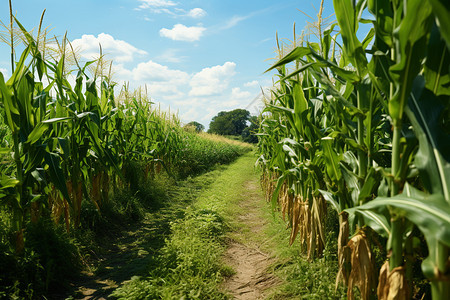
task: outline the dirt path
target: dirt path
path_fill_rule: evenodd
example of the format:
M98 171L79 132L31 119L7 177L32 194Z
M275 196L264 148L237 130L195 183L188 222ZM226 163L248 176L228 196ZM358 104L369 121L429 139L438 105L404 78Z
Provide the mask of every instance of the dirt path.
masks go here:
M279 284L279 281L268 269L274 260L269 254L261 251L261 239L254 238L263 234L266 223L261 211L262 199L257 180L254 177L245 183L246 191L242 198L243 200L239 205L239 210L241 213L236 217L241 229L234 233L233 237L230 241L224 257L225 262L235 270L236 274L230 277L224 284L224 288L232 294L235 299L264 299L269 289Z

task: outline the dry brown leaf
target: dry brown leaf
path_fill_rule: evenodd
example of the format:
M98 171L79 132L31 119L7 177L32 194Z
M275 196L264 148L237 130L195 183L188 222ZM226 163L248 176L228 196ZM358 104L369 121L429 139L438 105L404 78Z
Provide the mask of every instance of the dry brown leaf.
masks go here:
M92 182L91 195L91 199L92 199L94 203L100 203L100 180L101 174L99 173L92 177Z
M354 299L353 290L354 285L359 288L361 295L361 299L369 299L373 283L373 276L374 270L371 253L367 238L361 229L349 242L348 245L351 251L351 271L348 280L348 284L347 297L350 299Z
M290 245L292 245L297 235L300 228L300 221L301 223L300 216L300 208L301 204L298 198L295 198L293 206L292 215L292 226L290 238Z
M338 240L338 260L339 268L338 273L336 279L336 289L337 289L339 282L343 282L347 287L348 281L348 277L349 275L346 269L346 264L350 263L350 251L347 246L349 234L348 213L343 212L339 217L340 226Z
M404 300L409 299L409 291L405 274L405 267L401 266L397 267L392 270L389 270L389 261L386 261L383 265L380 271L379 282L377 290L378 300Z

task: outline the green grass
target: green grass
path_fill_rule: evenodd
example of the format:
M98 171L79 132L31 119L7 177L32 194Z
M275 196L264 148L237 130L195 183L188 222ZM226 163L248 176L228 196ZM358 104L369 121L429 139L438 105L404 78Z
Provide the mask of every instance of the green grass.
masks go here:
M249 192L244 183L258 184L258 172L254 170L254 157L252 153L248 153L229 166L223 167L220 174L213 172L191 179L191 183L201 181L208 176L214 176L214 181L200 187L205 189L198 194L187 209L184 218L171 222L171 235L166 239L165 244L158 252L147 274L134 277L116 289L113 295L120 299L228 299L228 295L221 290L220 283L234 271L221 262L221 256L226 246L225 240L229 238L255 245L260 245L261 249L275 258L275 263L270 267L269 272L274 272L283 284L272 289L269 299L345 299L345 289L341 286L335 292L335 275L337 271L336 250L336 224L331 222L327 225L328 235L327 246L323 257L308 261L297 241L293 246L289 246L289 231L278 213L272 214L270 204L264 202L262 192ZM236 216L242 213L243 204L247 197L249 201L257 201L259 217L265 228L260 234L255 234L244 224L238 222Z
M226 233L231 229L232 211L243 192L242 184L249 176L254 175L252 167L254 159L252 154L246 154L230 166L222 167L221 174L209 185L204 189L187 209L184 218L171 223L171 234L157 256L147 275L139 277L134 277L116 290L112 295L120 299L152 299L156 298L169 299L227 299L229 296L221 290L220 285L225 277L231 275L233 271L221 262L221 256L226 246L224 240ZM203 175L191 180L198 182L206 177L215 176L214 172Z

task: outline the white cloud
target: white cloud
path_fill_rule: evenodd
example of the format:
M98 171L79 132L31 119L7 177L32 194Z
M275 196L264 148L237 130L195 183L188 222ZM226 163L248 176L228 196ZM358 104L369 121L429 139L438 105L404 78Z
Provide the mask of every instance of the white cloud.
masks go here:
M186 120L187 122L195 120L199 120L201 117L201 116L197 107L191 107L188 111L184 112L180 117L182 120Z
M182 41L186 41L191 42L199 40L206 28L205 28L201 26L196 26L188 27L182 24L177 24L171 29L163 28L159 31L161 36L169 38L173 40Z
M240 91L242 90L238 87L234 87L236 88L232 88L232 92L231 96L232 100L246 99L248 100L252 95L250 92L246 91Z
M135 55L145 55L148 53L146 51L138 49L125 41L119 40L114 39L114 37L108 34L102 33L96 37L93 35L82 35L81 39L76 39L72 41L72 45L76 48L80 49L82 57L86 59L91 59L99 57L99 43L102 47L103 53L107 55L108 59L112 59L117 63L129 62L133 61Z
M201 18L207 15L206 11L201 8L194 8L187 11L182 8L178 8L179 4L173 1L159 0L138 0L141 4L134 10L148 10L153 13L159 14L164 13L171 15L174 17L183 17L185 16L193 18Z
M236 64L233 62L226 62L225 64L203 69L199 72L194 75L191 80L190 85L192 89L189 93L190 96L207 96L222 93L228 86L230 78L235 75L235 70Z
M143 63L139 63L136 68L133 69L133 78L138 81L149 81L147 80L156 81L174 81L183 83L187 83L189 79L189 75L185 72L178 70L172 70L165 66L154 62L150 60L150 61Z
M178 5L176 3L172 1L160 0L140 0L138 1L142 3L138 8L138 9L142 9L157 8L174 6Z
M194 18L201 18L207 15L206 11L200 8L193 8L195 9L191 9L187 14L187 16Z
M113 64L114 80L119 83L119 87L124 82L129 82L131 91L136 88L145 86L148 93L155 105L166 111L170 108L171 112L176 112L179 108L179 118L184 122L197 121L208 127L211 119L214 116L220 111L225 111L243 106L251 96L249 92L236 87L232 89L229 84L236 73L236 64L233 62L226 62L221 65L204 68L197 72L189 73L179 69L173 69L152 60L148 60L137 64L134 68L128 69L126 63ZM178 50L172 49L175 54Z
M248 82L243 85L246 87L255 87L259 86L259 84L257 80L253 80L253 81Z
M156 63L150 60L150 61L144 63L140 63L130 72L133 80L137 83L144 85L147 84L150 94L156 96L162 96L167 99L176 97L180 97L185 94L178 89L181 87L187 87L189 82L190 76L188 73L178 70L171 69L166 66Z

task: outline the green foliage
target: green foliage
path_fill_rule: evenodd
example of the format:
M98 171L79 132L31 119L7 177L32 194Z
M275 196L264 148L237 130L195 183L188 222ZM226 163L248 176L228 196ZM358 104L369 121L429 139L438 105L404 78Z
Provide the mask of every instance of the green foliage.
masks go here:
M62 226L57 227L46 221L42 221L36 224L29 224L26 229L25 234L25 249L23 254L19 256L11 250L8 243L0 242L0 267L8 272L1 272L0 277L0 296L13 295L19 298L36 299L40 298L45 295L50 291L54 292L63 291L68 287L70 280L74 279L81 267L79 252L77 243L65 232Z
M201 124L201 123L194 121L187 123L186 126L190 126L194 127L196 132L201 132L205 129L204 125Z
M221 241L222 235L225 231L225 225L222 217L212 210L192 210L187 212L185 218L171 224L172 234L160 252L147 277L135 277L114 291L113 296L119 299L153 299L157 298L166 299L182 298L187 299L226 299L225 295L218 291L217 287L224 275L229 274L229 270L220 263L220 257L224 247Z
M241 135L243 131L247 126L247 122L250 117L250 112L244 109L236 109L231 111L225 112L226 111L219 112L217 116L213 117L213 118L209 126L208 132L223 135Z
M444 275L449 273L448 261L449 257L448 232L441 228L449 228L450 194L448 117L450 88L448 77L448 28L441 22L448 13L448 5L441 1L366 1L334 0L334 5L339 33L333 34L334 23L329 29L321 31L321 15L318 22L319 43L295 39L289 53L284 53L284 47L279 47L280 57L269 70L276 69L278 78L262 115L259 146L260 156L258 161L264 169L268 192L274 205L279 203L288 215L293 233L304 220L298 219L296 207L282 191L286 191L296 201L307 201L312 214L324 198L340 215L345 210L349 215L349 233L345 231L346 221L343 214L341 220L341 249L351 246L350 236L363 236L359 233L368 226L381 237L387 237L387 250L390 270L399 267L405 268L405 279L410 287L390 292L412 296L413 271L415 248L412 241L418 237L419 229L426 238L429 254L422 264L422 268L432 287L433 299L445 298L450 293L450 286ZM325 214L319 215L310 222L318 225L308 233L324 240L322 232ZM359 41L361 22L372 26L364 39ZM339 258L341 276L345 271L346 257ZM374 19L370 21L362 17L366 8ZM335 53L336 46L342 38L342 53ZM373 286L365 288L364 298L368 297ZM358 262L353 261L353 268L358 268ZM373 243L378 239L373 237L368 241Z
M244 142L256 144L258 140L257 136L254 134L258 133L259 128L260 124L258 117L254 116L251 116L249 120L250 124L250 125L243 130L241 135Z

